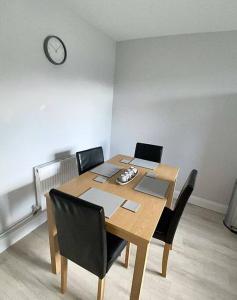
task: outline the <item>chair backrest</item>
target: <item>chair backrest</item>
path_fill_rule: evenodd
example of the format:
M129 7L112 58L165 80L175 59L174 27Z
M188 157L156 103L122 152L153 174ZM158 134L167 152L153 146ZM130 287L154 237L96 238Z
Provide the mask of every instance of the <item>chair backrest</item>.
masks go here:
M92 148L87 150L81 151L76 153L78 168L79 175L80 175L103 163L104 162L104 158L103 151L102 147L95 147L97 148Z
M138 143L136 145L135 153L134 157L146 160L153 161L159 163L161 162L161 159L163 150L163 146L151 145L152 144Z
M183 212L188 200L190 197L193 191L195 184L198 171L194 169L195 170L192 170L187 179L176 201L172 216L171 222L170 222L166 237L166 242L172 244L173 239L178 225Z
M59 248L61 255L69 259L89 271L101 278L105 277L107 265L107 243L105 225L104 208L85 201L76 197L69 195L54 189L50 190L50 196L53 202L53 205L58 236Z

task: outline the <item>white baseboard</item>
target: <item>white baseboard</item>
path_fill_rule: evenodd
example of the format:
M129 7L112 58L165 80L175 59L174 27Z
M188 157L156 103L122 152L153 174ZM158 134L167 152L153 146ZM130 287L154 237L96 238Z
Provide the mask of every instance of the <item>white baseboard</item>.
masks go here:
M215 211L216 212L223 214L225 214L227 210L227 205L226 205L209 200L199 197L192 195L191 196L188 202L188 203L204 208ZM180 192L179 191L175 191L174 193L174 197L176 200Z
M30 221L18 228L9 232L0 239L0 253L2 252L15 243L27 235L42 224L47 221L47 216L46 211L42 212L41 212L33 217Z

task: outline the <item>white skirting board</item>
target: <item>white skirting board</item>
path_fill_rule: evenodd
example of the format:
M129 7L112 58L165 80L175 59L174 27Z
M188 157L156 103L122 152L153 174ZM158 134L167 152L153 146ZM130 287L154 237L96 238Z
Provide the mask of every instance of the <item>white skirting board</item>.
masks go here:
M47 215L45 210L44 212L40 212L36 215L32 217L29 221L15 230L13 230L9 232L0 239L0 253L2 252L12 245L18 241L23 238L46 221L47 219Z
M226 205L209 200L199 197L192 195L191 196L188 202L188 203L204 208L215 211L216 212L223 214L225 214L227 210L227 205ZM174 194L174 199L178 199L177 198L180 192L179 191L175 191Z

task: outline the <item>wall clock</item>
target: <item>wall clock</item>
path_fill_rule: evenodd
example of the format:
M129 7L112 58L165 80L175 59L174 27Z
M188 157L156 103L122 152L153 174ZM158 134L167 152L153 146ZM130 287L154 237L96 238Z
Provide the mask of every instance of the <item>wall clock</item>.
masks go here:
M65 46L63 42L59 37L55 36L49 36L45 38L43 48L44 46L44 51L46 56L50 62L56 65L60 65L64 63L66 59L67 55L66 47Z

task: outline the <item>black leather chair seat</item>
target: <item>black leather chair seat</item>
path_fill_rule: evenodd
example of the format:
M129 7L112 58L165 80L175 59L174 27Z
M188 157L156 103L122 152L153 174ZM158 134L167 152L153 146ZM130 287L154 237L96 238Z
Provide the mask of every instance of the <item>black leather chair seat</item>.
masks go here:
M125 240L106 232L105 223L104 208L71 195L62 192L55 189L51 189L50 194L54 211L58 240L58 244L61 256L61 292L64 293L66 289L67 281L67 261L68 259L85 269L99 277L97 299L103 300L104 290L104 282L106 274L113 263L121 253L128 243ZM128 266L129 249L127 249L125 259L125 267Z
M163 211L160 219L153 235L153 237L165 242L162 264L162 277L166 277L168 257L169 255L169 250L172 249L172 245L175 233L181 217L183 213L185 207L193 191L195 185L197 174L198 173L196 169L192 170L185 183L177 199L173 210L169 209L170 208L165 207Z
M114 235L107 232L107 273L113 263L118 257L126 246L128 242Z
M161 240L165 242L166 242L167 232L169 228L169 226L173 216L173 211L170 209L166 207L165 207L163 211L160 219L153 235L153 237Z

